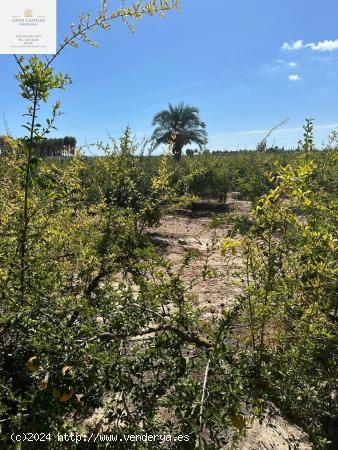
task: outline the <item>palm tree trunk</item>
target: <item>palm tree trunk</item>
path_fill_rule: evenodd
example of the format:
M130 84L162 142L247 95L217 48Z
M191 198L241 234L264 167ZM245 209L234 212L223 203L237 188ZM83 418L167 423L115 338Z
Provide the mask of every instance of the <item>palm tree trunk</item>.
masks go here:
M172 150L174 159L177 161L180 161L182 154L182 150L183 146L181 144L177 143L176 142L173 146Z

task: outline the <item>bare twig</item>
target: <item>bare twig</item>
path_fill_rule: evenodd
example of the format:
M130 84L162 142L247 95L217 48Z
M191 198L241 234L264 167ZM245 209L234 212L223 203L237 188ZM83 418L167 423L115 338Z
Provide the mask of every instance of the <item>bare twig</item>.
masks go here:
M207 364L204 377L202 393L201 401L199 418L200 428L200 433L202 432L203 428L203 413L205 398L206 388L209 371L210 365L210 359L209 357ZM199 448L200 444L200 434L196 442L195 448Z

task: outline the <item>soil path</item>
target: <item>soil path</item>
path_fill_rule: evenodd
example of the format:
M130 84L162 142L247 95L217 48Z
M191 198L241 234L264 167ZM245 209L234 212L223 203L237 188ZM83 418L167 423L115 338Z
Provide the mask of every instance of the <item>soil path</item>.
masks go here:
M191 291L196 296L196 303L205 310L205 315L208 316L221 313L223 309L231 307L240 291L235 279L222 276L229 270L229 265L240 264L240 259L226 260L219 249L221 244L232 226L222 225L212 229L212 217L215 212L231 212L237 215L247 214L250 209L250 202L237 200L234 195L229 197L226 207L222 209L219 204L212 202L198 202L192 210L165 216L158 227L146 233L155 244L159 246L161 253L173 262L174 267L178 268L184 259L188 252L192 252L195 256L184 271L183 277L188 283L196 279L196 284ZM214 276L203 281L202 274L207 260L209 270L214 271Z

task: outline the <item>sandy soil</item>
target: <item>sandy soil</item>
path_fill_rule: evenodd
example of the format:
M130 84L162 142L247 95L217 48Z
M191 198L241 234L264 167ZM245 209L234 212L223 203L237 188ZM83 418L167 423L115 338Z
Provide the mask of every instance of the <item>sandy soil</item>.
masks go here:
M165 216L158 227L147 233L153 242L158 245L161 253L173 262L174 267L179 267L187 252L193 251L196 255L184 272L183 277L188 283L196 279L196 285L190 290L196 297L196 303L205 310L207 316L218 314L225 308L231 307L240 290L235 279L221 276L229 272L229 266L240 265L242 261L238 258L234 258L230 261L225 259L220 252L220 244L227 235L231 227L227 225L223 225L214 229L210 227L212 214L219 209L217 203L201 203L192 211ZM225 210L240 215L247 214L250 209L250 202L238 200L234 197L230 196ZM208 268L215 272L214 276L203 281L201 275L207 260Z
M252 427L248 429L246 436L238 447L238 450L289 450L293 449L302 450L309 450L313 448L308 439L307 435L302 430L288 422L279 415L276 415L268 419L270 420L261 424L257 421L253 423Z

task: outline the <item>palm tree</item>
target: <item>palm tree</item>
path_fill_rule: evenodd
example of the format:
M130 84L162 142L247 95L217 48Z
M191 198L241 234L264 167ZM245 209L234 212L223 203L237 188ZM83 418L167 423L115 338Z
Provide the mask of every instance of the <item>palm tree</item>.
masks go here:
M207 137L206 127L205 123L200 120L198 108L181 103L177 106L173 106L169 103L168 109L160 112L155 115L153 119L152 125L156 126L151 138L155 148L161 144L169 145L176 160L180 160L183 147L188 144L195 143L201 148L208 142Z

